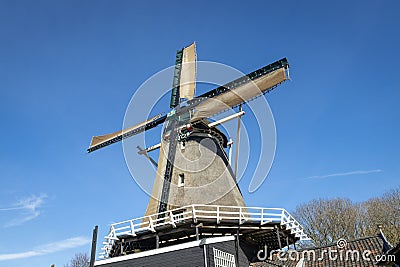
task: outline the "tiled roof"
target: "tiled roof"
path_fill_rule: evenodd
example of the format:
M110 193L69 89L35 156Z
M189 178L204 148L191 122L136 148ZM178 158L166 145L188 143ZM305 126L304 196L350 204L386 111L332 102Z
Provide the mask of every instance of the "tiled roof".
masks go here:
M362 238L347 242L347 244L344 248L340 249L336 243L328 246L312 248L300 251L288 251L280 253L279 258L277 254L270 259L260 262L253 263L251 266L258 267L274 267L278 266L295 267L320 267L324 266L341 267L350 267L378 266L379 256L384 255L387 250L387 240L380 234L375 236ZM304 256L304 260L300 260Z

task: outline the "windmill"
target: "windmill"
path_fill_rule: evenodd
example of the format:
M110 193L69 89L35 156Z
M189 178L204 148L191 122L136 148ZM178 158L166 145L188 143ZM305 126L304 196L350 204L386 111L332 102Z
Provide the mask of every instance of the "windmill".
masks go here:
M287 79L288 61L284 58L219 87L195 97L196 77L196 58L195 43L177 51L173 79L170 102L170 111L164 116L158 115L127 129L110 134L93 137L88 151L89 153L155 127L161 124L165 124L160 144L144 149L139 147L139 153L148 157L147 153L155 149L161 149L157 164L153 159L149 158L157 168L157 176L154 183L152 194L145 215L157 213L163 215L166 210L193 204L212 204L234 206L244 206L244 202L239 189L236 184L236 180L224 150L228 142L226 136L217 128L219 124L235 118L240 118L245 113L241 110L237 113L215 122L211 122L207 119L223 111L239 106L249 100L268 92ZM202 151L202 158L191 158L197 151ZM213 162L208 162L209 158L214 158ZM208 165L207 168L198 165Z
M160 143L146 148L138 146L139 154L146 156L157 169L151 196L144 217L113 223L103 245L101 257L106 260L96 261L95 266L111 267L119 261L127 266L176 266L176 259L180 260L183 265L228 266L248 265L253 260L259 256L259 249L265 247L265 252L283 247L286 240L286 246L308 238L302 227L284 208L259 208L246 206L236 180L236 173L232 169L225 148L231 144L225 134L218 128L220 124L238 118L238 131L243 113L241 105L252 99L263 95L288 79L288 61L284 58L248 74L200 95L195 96L196 79L196 58L195 43L177 51L173 79L170 102L170 111L165 115L157 115L124 130L109 134L93 137L88 149L89 153L164 124ZM210 121L214 115L239 106L239 112L216 121ZM151 158L148 153L156 149L160 149L158 162ZM218 262L230 263L227 265L218 264Z

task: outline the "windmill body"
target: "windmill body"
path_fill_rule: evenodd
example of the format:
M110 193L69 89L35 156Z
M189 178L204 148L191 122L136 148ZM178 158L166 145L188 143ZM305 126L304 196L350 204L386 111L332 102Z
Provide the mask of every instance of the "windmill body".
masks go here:
M165 202L168 203L167 211L173 209L194 204L205 204L231 206L245 206L244 200L237 184L226 154L224 149L227 145L227 139L225 135L217 129L208 127L206 123L200 121L193 126L192 133L183 141L175 147L174 169L171 178L168 197ZM158 168L151 198L145 215L156 214L159 210L164 181L163 177L166 171L167 161L167 157L170 140L162 140L158 164Z
M240 266L241 262L250 263L256 255L259 248L268 245L269 249L282 248L284 240L289 245L300 239L307 239L301 226L286 210L278 208L262 208L246 207L226 152L228 141L224 133L218 129L218 125L234 118L239 118L245 113L241 111L216 122L210 122L209 118L216 114L233 108L270 91L288 79L288 63L286 59L279 60L222 86L218 87L199 96L195 96L196 59L195 44L177 51L171 94L170 111L165 115L155 116L124 130L109 134L93 137L88 152L92 152L163 124L164 126L160 143L144 149L138 146L139 154L145 155L157 169L151 196L144 217L129 220L112 224L103 247L102 257L106 260L96 261L95 266L121 266L115 265L118 261L125 266L176 266L175 261L176 257L182 259L187 256L193 258L186 263L190 265L218 266L219 258L230 266ZM154 160L146 153L159 148L158 162ZM225 248L225 252L220 251L220 245ZM159 257L163 252L165 257Z

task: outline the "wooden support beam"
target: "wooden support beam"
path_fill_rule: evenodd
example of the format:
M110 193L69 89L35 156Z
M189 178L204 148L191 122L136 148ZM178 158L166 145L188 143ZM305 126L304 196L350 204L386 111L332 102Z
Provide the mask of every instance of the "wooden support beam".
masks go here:
M156 249L160 248L159 247L159 236L156 232L155 238L156 236Z
M143 149L139 146L137 146L138 151L139 150L138 154L144 155L157 169L158 167L158 165L156 161L147 154L148 151L145 149Z
M279 230L280 229L276 228L277 240L278 240L279 248L280 250L282 247L280 236Z
M239 150L240 142L240 132L241 122L241 118L239 115L238 119L237 132L236 150L235 159L235 169L234 173L236 181L238 180L237 176L238 168ZM242 109L242 104L240 104L239 107L239 113L243 112Z
M238 117L240 117L244 115L245 113L244 111L240 111L240 112L234 114L226 117L222 119L208 124L208 128L209 126L210 128L221 124L229 121Z

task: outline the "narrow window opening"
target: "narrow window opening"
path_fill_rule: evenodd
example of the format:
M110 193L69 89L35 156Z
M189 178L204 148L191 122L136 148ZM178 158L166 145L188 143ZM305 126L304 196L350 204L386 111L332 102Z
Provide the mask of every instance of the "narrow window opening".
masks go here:
M183 142L180 142L180 146L181 150L184 150L185 148L185 141L181 141Z
M183 173L179 174L178 188L179 187L183 187L184 185L185 180L184 173Z

